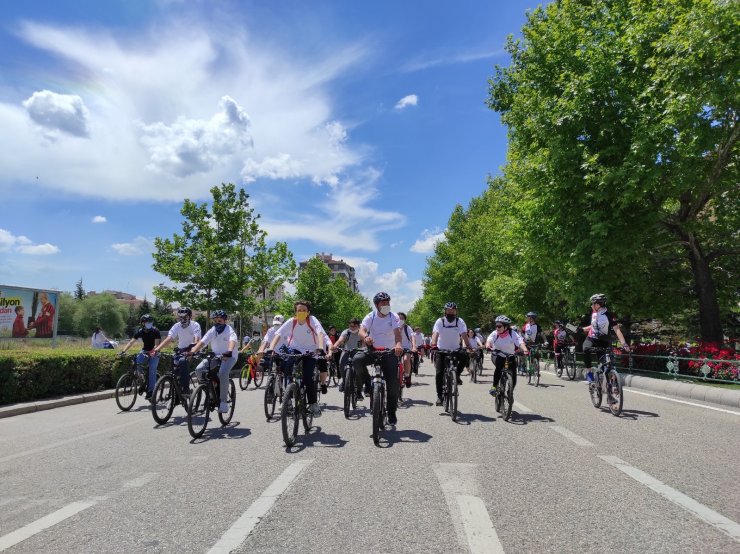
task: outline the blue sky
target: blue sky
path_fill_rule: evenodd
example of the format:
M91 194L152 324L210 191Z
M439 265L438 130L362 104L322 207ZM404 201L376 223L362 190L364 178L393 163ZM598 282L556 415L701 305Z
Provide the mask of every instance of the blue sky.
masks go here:
M318 1L172 1L45 1L4 3L0 40L0 185L5 202L0 227L0 283L71 290L81 276L87 290L115 289L152 297L151 289L164 278L151 269L152 239L179 233L183 198L207 200L211 186L230 181L247 189L271 241L285 240L300 262L316 252L330 252L356 266L361 291L370 296L380 289L392 293L395 309L409 309L420 294L424 263L456 203L465 204L484 189L487 174L496 174L506 158L506 130L484 103L494 65L509 63L503 48L507 34L518 34L532 3L477 0L452 4L440 1L370 2Z

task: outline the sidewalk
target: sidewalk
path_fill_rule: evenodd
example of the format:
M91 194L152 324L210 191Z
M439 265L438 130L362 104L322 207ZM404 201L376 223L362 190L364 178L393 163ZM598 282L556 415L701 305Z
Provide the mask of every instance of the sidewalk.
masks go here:
M115 389L108 390L52 399L41 400L30 402L13 404L0 407L0 419L8 417L77 404L94 401L113 398L115 394Z

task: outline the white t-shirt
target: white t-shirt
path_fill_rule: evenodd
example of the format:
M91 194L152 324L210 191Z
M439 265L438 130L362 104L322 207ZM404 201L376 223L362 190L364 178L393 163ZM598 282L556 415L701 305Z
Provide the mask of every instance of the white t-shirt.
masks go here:
M263 340L263 345L264 343L266 349L269 348L276 333L280 326L271 326L267 331ZM280 339L276 345L276 350L282 346L286 344L286 340L280 336Z
M400 329L401 335L401 343L404 349L411 349L411 339L414 335L412 328L406 324L402 324ZM408 337L406 336L408 332Z
M499 350L504 353L509 355L513 355L517 346L523 345L524 341L520 335L514 331L507 332L499 337L498 332L494 330L487 339L486 344L489 347L495 350Z
M105 336L101 330L100 332L93 334L91 341L92 348L98 349L102 349L105 343L108 339Z
M396 343L394 330L401 328L400 318L394 312L390 312L387 316L383 317L374 311L366 315L362 321L361 325L372 339L374 347L391 349L395 347Z
M524 337L527 343L533 343L536 341L539 330L539 326L535 323L528 323L524 325L523 331Z
M417 348L420 348L424 343L424 337L423 333L419 332L418 332L416 333L415 334L415 341Z
M598 311L592 312L591 319L591 328L588 333L588 337L593 338L599 338L608 335L609 331L609 319L606 313L608 308L602 307Z
M210 344L213 352L218 355L229 352L229 342L233 341L234 345L232 351L232 356L236 357L238 354L238 338L234 330L230 325L227 325L221 333L217 333L215 326L210 328L206 333L201 340L206 345Z
M304 324L298 323L295 317L288 319L276 332L277 335L284 339L287 347L292 349L296 349L304 353L313 352L318 349L322 349L323 345L319 341L319 334L326 334L320 322L311 314Z
M201 339L201 328L198 322L191 320L190 324L184 329L180 323L174 324L167 334L170 339L177 339L177 346L179 349L183 349L196 342Z
M477 349L482 347L482 343L476 334L472 337L467 336L467 341L470 349Z
M433 333L438 333L437 343L437 347L444 350L457 350L460 346L460 335L467 335L467 328L463 318L457 318L451 323L447 322L446 318L439 318L435 323L433 329Z

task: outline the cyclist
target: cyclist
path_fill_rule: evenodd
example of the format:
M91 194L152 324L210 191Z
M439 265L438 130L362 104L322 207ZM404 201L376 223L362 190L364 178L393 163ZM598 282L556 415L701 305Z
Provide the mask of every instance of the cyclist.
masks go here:
M166 345L177 339L177 346L178 350L173 358L173 363L177 369L180 382L180 387L184 394L190 394L190 383L188 367L188 362L186 354L201 338L202 334L201 328L198 322L192 320L192 310L187 307L180 307L177 312L178 323L174 324L169 331L167 337L152 351L158 354Z
M243 338L243 345L239 353L244 353L255 354L258 350L260 345L263 341L261 334L259 330L253 330L252 336L246 335Z
M475 329L475 334L478 339L480 343L481 347L478 351L478 357L480 362L481 372L482 370L482 366L483 362L486 337L482 333L480 326Z
M161 333L154 325L154 320L153 316L147 313L142 315L140 319L141 327L137 330L132 338L122 350L120 354L121 358L137 339L141 339L143 344L142 350L136 355L136 364L143 364L146 358L146 353L149 353L149 368L147 386L146 399L150 400L152 395L153 389L156 383L156 370L160 359L158 355L154 350L161 340Z
M339 365L341 381L338 388L340 392L344 393L345 381L345 375L341 373L344 369L347 363L350 351L360 348L363 342L359 334L360 320L356 318L349 320L348 328L343 331L337 340L332 346L332 351L341 353Z
M328 331L327 336L332 346L337 342L340 337L335 326L331 326ZM340 360L341 352L330 347L329 351L329 355L332 356L334 364L338 371L340 370ZM321 394L324 394L323 389Z
M414 356L413 373L418 375L418 370L419 366L423 361L423 356L425 343L425 339L420 327L414 327L414 334L416 349L413 353Z
M396 356L400 357L403 352L401 332L401 323L398 315L391 311L390 302L391 296L384 292L379 292L372 298L375 309L365 316L360 326L359 334L364 343L368 348L385 349L394 349ZM397 423L397 409L399 385L398 380L398 361L390 356L384 356L381 360L382 370L387 386L387 397L388 419L393 426ZM368 392L370 388L370 377L367 366L374 362L375 354L371 351L366 352L358 352L353 359L353 364L355 371L357 394L358 400L363 400L362 385L364 384Z
M608 348L610 344L609 332L613 331L617 336L623 349L629 352L629 347L626 342L619 325L613 315L608 312L607 305L607 298L605 294L596 293L590 297L590 301L592 310L591 319L591 325L582 329L588 334L583 344L584 364L587 373L586 377L589 382L593 382L593 373L591 370L591 353L594 348Z
M499 315L495 320L495 329L488 337L486 341L486 347L494 352L494 364L495 368L492 387L488 392L492 395L496 395L498 386L507 356L513 356L518 346L526 356L529 353L524 339L515 331L511 325L511 319L504 315ZM516 357L511 362L510 368L513 376L512 385L512 390L515 388L517 379L516 369L517 367Z
M463 319L457 317L457 305L453 302L447 302L444 307L444 318L438 318L433 327L431 342L431 347L433 351L439 348L446 350L457 350L462 346L467 348L467 328ZM436 390L437 394L437 406L442 406L442 393L444 376L445 358L450 354L441 354L437 352L435 356ZM457 356L457 384L462 385L460 375L467 364L469 358L466 352L460 352Z
M303 300L297 300L294 304L295 315L283 323L276 332L269 347L269 351L274 351L282 339L286 342L280 351L295 354L312 354L323 355L325 344L325 332L319 320L310 313L311 302ZM314 379L314 371L316 367L316 357L304 357L302 366L303 374L303 382L306 388L307 398L314 417L321 417L321 411L317 402L317 391ZM296 360L292 357L284 361L283 366L286 375L291 371Z
M228 397L230 372L238 360L238 338L233 328L227 324L228 315L225 311L220 309L215 311L210 315L214 325L206 333L188 352L186 356L190 357L206 346L210 344L212 352L222 358L205 359L200 362L195 371L199 378L210 369L219 366L219 386L220 398L219 413L228 413L227 401Z
M276 314L273 319L271 327L267 331L258 349L256 354L264 371L266 371L269 366L268 365L271 360L272 356L263 356L264 352L270 345L278 329L284 322L284 318L281 314ZM286 343L282 338L278 343L278 350ZM281 363L280 358L277 358L277 364Z
M569 345L569 339L563 322L557 319L554 323L555 326L553 330L553 348L556 360L556 368L563 370L562 352L565 347Z
M412 352L416 350L416 337L411 327L406 322L407 317L405 313L402 312L398 312L398 316L401 324L401 333L402 345L404 349L412 350ZM411 386L411 353L407 353L403 355L403 363L405 380L404 384L407 388Z
M467 365L468 369L470 368L470 365L473 359L478 359L483 350L484 342L480 339L478 335L474 329L468 329L466 335L466 346L472 354L469 358Z

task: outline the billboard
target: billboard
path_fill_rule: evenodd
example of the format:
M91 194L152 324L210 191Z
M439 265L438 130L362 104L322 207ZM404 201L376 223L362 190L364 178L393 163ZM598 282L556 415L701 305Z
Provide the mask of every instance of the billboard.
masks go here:
M52 291L0 285L0 338L56 338L57 328L59 291Z

